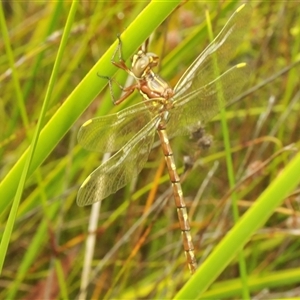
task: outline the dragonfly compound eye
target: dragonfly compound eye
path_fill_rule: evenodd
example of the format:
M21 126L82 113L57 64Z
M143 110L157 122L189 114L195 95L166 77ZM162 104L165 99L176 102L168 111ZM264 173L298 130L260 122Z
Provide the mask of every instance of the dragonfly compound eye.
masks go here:
M137 78L141 78L143 75L145 70L151 66L149 56L148 58L145 54L142 56L137 57L137 59L133 61L132 67L132 71Z

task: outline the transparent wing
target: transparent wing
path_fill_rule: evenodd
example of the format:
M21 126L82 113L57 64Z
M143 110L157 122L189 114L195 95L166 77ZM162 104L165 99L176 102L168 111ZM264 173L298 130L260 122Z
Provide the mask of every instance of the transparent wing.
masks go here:
M200 126L202 126L219 112L220 108L225 106L239 94L248 77L247 74L249 73L247 65L242 64L233 67L213 81L203 87L194 90L194 91L174 102L174 106L172 110L169 111L169 120L167 126L167 132L170 138L179 135L184 135L194 131Z
M250 10L250 6L240 6L231 17L217 36L192 64L180 79L175 88L174 105L170 113L169 121L167 127L167 131L170 137L186 134L192 131L197 127L207 122L219 112L220 108L225 106L238 95L249 77L249 67L245 64L231 65L232 58L235 56L236 50L243 36L249 22Z
M228 69L229 64L236 55L238 46L242 40L245 32L248 27L249 20L251 13L251 9L250 5L242 5L234 12L221 31L199 56L195 60L179 80L174 89L175 93L175 98L179 98L181 95L186 94L198 87L207 85L216 78L215 71L215 63L217 63L220 75Z
M80 188L77 197L77 202L79 206L89 205L95 202L102 200L126 185L131 180L139 174L147 160L153 143L154 135L160 120L160 116L156 116L144 127L122 148L108 160L105 162L89 175Z
M117 113L105 116L93 118L84 123L79 130L77 138L79 143L86 149L90 151L101 152L101 153L117 151L137 133L141 129L148 124L153 117L146 106L145 101L124 109Z

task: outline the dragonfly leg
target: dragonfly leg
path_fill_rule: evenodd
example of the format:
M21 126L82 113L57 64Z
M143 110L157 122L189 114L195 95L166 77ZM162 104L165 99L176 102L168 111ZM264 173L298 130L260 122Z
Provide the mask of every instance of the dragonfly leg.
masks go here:
M126 89L114 79L108 76L97 74L98 77L108 80L109 86L111 90L112 85L112 81L113 82L123 91Z
M97 74L100 78L106 79L108 80L109 88L112 100L112 101L115 105L119 104L124 101L127 97L131 95L133 92L138 86L137 84L134 84L127 87L124 87L121 85L114 79L108 76ZM113 93L112 84L113 82L118 85L118 86L124 93L117 101Z
M130 68L128 68L123 58L122 51L122 41L119 33L117 36L117 37L119 41L117 48L115 50L111 59L111 63L117 67L125 71L132 76L135 77L135 76ZM148 46L149 42L149 38L145 41L144 45L144 49L143 52L147 53ZM117 52L118 52L119 61L117 62L114 60ZM141 51L143 47L141 46L139 48Z
M119 62L116 62L112 60L111 59L111 63L117 67L125 71L129 74L134 77L134 75L133 75L131 70L127 67L124 60L120 60Z
M113 63L115 58L117 52L118 52L119 60L123 60L124 62L124 59L122 57L122 42L120 36L120 34L117 34L118 41L118 45L114 52L112 57L111 60Z
M111 59L111 63L117 67L122 69L128 73L128 74L133 75L131 70L126 66L125 61L123 58L122 53L122 43L121 39L120 34L117 34L118 41L118 45L113 54L113 55ZM119 60L118 62L115 61L115 57L117 52L118 52L118 56Z
M138 86L137 84L133 84L135 85L131 85L123 89L124 93L118 100L113 99L113 103L116 105L120 104L122 102L132 94L133 92Z

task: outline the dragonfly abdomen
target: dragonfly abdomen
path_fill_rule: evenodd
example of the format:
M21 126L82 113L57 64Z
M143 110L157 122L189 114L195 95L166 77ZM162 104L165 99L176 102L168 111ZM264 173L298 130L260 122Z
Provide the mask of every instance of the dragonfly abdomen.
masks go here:
M178 175L174 159L173 152L171 148L167 134L165 129L158 129L157 131L161 142L164 155L168 170L169 175L172 185L175 202L177 209L178 218L182 236L184 249L189 268L191 273L193 274L197 268L197 264L194 252L194 247L190 231L190 226L185 202L183 196L179 175Z

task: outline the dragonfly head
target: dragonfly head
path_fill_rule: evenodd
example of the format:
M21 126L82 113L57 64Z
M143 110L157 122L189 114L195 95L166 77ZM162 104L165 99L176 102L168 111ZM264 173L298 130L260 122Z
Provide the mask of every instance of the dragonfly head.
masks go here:
M142 50L140 50L133 56L132 65L132 71L137 78L141 78L145 76L153 67L157 66L159 61L159 57L155 54L150 52L146 53Z

